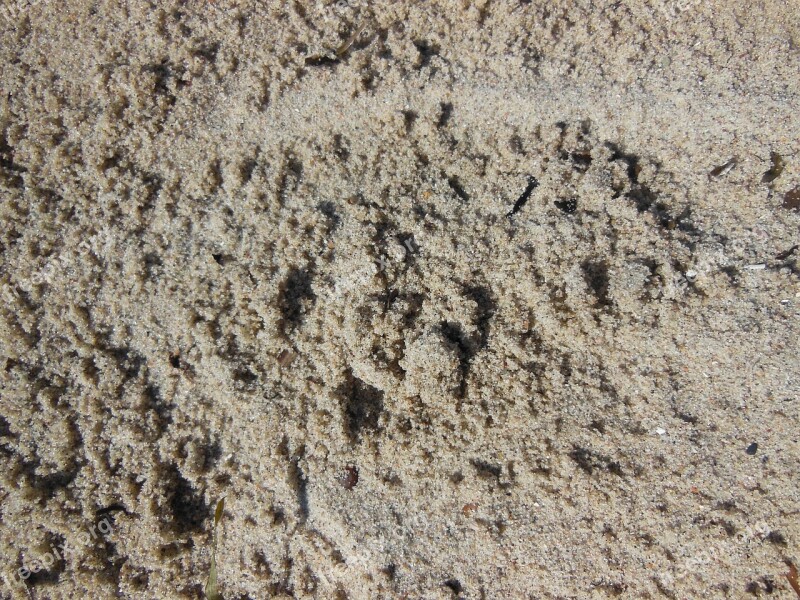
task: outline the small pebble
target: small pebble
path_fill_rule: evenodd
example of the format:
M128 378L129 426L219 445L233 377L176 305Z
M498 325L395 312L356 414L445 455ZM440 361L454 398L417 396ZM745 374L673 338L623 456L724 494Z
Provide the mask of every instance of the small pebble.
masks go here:
M278 362L281 367L286 367L291 364L295 357L294 353L286 349L281 351L278 357Z
M341 483L345 489L350 490L354 488L358 482L359 478L358 469L354 466L350 465L345 467L345 471L340 479Z
M755 455L758 449L758 445L755 441L747 447L746 452L747 454L752 456Z
M666 434L666 430L662 428L657 428L656 430L655 428L655 433L659 435L664 435Z

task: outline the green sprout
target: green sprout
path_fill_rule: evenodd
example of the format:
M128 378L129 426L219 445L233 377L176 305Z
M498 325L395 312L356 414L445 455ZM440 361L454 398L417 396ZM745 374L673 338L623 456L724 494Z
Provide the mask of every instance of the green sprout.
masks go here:
M217 528L223 514L225 499L224 497L217 502L215 513L212 537L212 553L209 574L205 589L205 593L207 600L222 600L222 596L219 592L217 586L216 554L217 538Z

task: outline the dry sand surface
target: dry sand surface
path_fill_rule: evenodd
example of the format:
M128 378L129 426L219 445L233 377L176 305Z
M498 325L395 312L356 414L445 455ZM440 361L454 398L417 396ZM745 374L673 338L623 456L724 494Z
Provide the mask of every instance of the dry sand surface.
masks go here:
M0 598L201 598L210 569L215 506L225 496L215 553L220 591L225 599L795 598L790 563L800 564L800 267L800 4L797 0L742 2L634 0L392 2L108 1L4 0L0 26Z

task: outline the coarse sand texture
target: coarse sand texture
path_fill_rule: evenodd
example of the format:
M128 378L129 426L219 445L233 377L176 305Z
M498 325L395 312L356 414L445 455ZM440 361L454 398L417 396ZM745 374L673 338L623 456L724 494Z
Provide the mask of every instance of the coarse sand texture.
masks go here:
M394 600L799 598L800 552L800 1L621 0L479 1L1 0L0 32L0 599L213 598L213 573L223 599Z

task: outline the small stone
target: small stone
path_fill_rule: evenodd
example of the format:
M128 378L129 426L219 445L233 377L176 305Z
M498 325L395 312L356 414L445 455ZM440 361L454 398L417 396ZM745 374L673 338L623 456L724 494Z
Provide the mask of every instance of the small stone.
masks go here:
M346 466L343 474L340 478L340 482L345 489L350 490L354 488L358 484L359 476L358 469L352 465Z
M666 434L666 430L662 428L658 428L654 430L657 435L664 435Z
M755 455L758 449L758 445L755 441L748 446L746 450L746 454L753 456Z
M293 361L295 357L294 353L289 350L285 349L279 354L277 361L281 367L287 367Z

